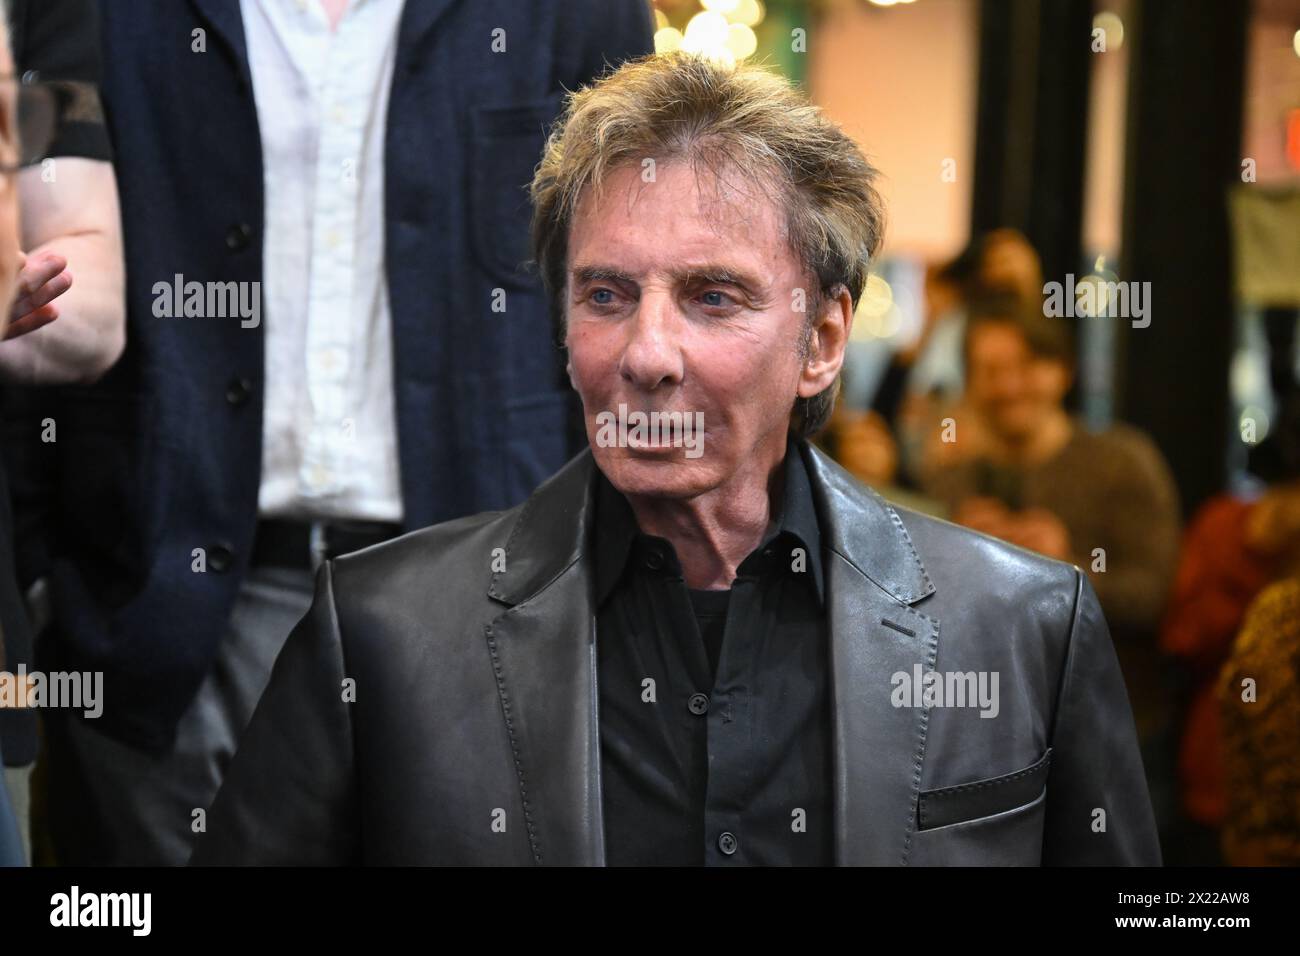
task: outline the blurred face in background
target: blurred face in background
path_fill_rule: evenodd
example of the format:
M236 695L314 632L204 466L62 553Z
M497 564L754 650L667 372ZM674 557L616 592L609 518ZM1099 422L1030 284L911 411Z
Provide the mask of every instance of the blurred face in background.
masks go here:
M987 321L972 328L967 345L967 396L992 433L1005 442L1018 444L1030 439L1045 422L1063 394L1061 378L1051 370L1054 363L1036 356L1022 332L1011 322Z
M1021 234L1013 230L996 230L987 238L980 267L980 282L988 288L1012 291L1025 303L1041 303L1043 282L1041 262L1036 251Z
M16 172L0 171L0 335L8 322L20 265L19 244L19 222ZM6 170L14 169L19 160L18 125L16 101L18 82L14 75L14 66L9 48L7 29L0 17L0 165Z

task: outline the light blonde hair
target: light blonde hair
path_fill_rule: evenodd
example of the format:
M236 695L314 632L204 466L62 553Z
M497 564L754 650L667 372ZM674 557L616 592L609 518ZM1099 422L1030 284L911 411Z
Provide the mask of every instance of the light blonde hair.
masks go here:
M699 56L678 53L631 60L590 86L568 96L566 106L551 133L531 186L533 255L563 328L569 231L580 199L589 186L598 192L604 178L615 169L651 158L659 164L678 159L719 176L732 169L767 191L784 210L786 237L807 273L817 281L808 296L803 354L815 319L826 300L847 289L856 308L884 235L884 204L874 185L877 173L850 138L783 77L753 65L730 67ZM814 435L829 419L839 385L839 379L817 396L795 402L790 429L800 438Z

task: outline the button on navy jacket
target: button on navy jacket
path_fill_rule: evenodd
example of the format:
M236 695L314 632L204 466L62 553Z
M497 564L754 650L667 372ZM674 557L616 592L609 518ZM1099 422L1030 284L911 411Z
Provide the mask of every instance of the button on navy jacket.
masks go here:
M155 317L156 282L260 282L263 258L263 180L259 136L239 3L234 0L104 0L99 8L103 31L105 109L115 148L124 227L128 289L128 347L122 361L97 385L41 393L30 413L57 421L57 442L41 444L32 431L25 451L45 477L49 575L58 640L50 645L47 666L105 671L105 707L97 728L145 748L163 748L213 660L248 561L257 515L262 425L263 328L243 328L240 318ZM386 137L386 267L393 326L394 385L405 524L412 528L518 503L569 458L579 440L548 305L538 278L526 269L529 208L526 190L563 92L590 82L608 65L652 50L652 25L645 0L409 0L401 18ZM196 549L204 549L206 572L196 572Z

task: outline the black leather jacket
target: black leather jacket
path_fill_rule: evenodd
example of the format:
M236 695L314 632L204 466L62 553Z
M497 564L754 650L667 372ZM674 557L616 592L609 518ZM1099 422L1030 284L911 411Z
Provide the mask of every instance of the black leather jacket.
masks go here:
M443 523L323 566L313 607L289 638L206 822L192 864L602 864L603 843L590 530L594 459L585 450L516 509ZM827 561L833 707L835 847L838 864L1160 864L1160 852L1129 703L1105 622L1092 587L1080 570L935 519L893 507L805 443ZM901 680L932 671L998 678L997 707L954 706L951 693L927 702Z

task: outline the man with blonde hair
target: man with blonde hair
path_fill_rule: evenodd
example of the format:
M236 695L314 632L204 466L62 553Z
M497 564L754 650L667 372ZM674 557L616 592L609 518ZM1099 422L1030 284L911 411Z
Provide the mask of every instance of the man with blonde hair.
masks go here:
M883 209L873 170L854 143L781 78L680 54L631 62L569 98L533 180L533 249L561 324L570 380L582 400L590 446L517 508L436 526L323 566L313 608L289 639L191 858L201 863L645 864L926 864L1155 863L1160 860L1128 702L1094 592L1078 569L888 505L807 443L830 414L855 307L882 239Z

